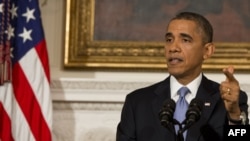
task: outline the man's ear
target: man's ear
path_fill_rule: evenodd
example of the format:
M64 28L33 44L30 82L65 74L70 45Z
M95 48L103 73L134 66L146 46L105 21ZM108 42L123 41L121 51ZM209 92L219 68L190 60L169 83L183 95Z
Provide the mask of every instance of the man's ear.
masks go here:
M204 49L203 58L205 60L209 58L213 55L215 49L215 45L212 43L207 43L204 45Z

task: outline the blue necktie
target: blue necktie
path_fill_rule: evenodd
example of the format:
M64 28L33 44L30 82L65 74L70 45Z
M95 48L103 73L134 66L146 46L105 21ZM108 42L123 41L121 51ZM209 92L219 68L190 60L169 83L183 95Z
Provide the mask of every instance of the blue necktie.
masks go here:
M176 108L174 114L174 118L178 121L180 122L178 123L182 123L185 119L186 112L188 108L188 103L185 98L186 95L189 91L190 90L186 87L182 87L178 90L179 98L176 104ZM175 127L176 133L178 133L179 127L179 125L176 125ZM185 141L186 134L186 130L183 134L184 139Z

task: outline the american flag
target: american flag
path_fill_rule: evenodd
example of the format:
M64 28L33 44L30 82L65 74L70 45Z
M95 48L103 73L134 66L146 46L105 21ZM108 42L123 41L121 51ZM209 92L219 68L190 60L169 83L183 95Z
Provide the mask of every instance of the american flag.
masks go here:
M38 0L0 0L0 141L52 141L52 102L50 94L50 77L48 56L41 19L41 13L40 13Z

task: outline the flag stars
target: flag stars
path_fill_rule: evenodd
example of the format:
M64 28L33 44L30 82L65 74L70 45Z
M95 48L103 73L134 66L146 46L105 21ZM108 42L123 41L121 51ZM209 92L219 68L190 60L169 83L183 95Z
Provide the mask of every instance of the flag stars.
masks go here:
M13 58L14 58L13 54L13 50L14 50L12 46L10 49L10 57Z
M1 3L0 6L0 13L3 13L3 3Z
M35 9L30 10L28 7L26 13L22 14L22 16L26 17L26 21L27 23L31 20L29 19L34 19L35 20L34 14L35 10Z
M7 31L6 32L8 36L8 40L10 40L12 36L13 38L14 36L14 28L10 25L9 24Z
M12 6L10 10L10 11L12 18L13 20L15 16L16 18L17 16L17 6L16 8L14 4L12 4Z
M23 33L19 34L18 36L23 38L23 43L24 43L28 40L32 40L31 36L32 30L28 30L25 28L23 28Z

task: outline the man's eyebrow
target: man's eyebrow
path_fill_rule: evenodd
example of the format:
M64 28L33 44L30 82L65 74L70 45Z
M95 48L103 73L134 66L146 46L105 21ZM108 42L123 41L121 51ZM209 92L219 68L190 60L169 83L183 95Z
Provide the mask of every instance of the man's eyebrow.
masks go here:
M174 35L170 32L167 32L165 35L165 37L173 36Z
M182 37L184 37L188 38L193 39L192 36L191 36L188 34L184 33L180 33L181 38ZM172 37L174 35L170 32L167 32L165 35L165 37Z
M180 33L181 37L186 37L192 39L193 39L192 36L191 36L188 34L184 33Z

